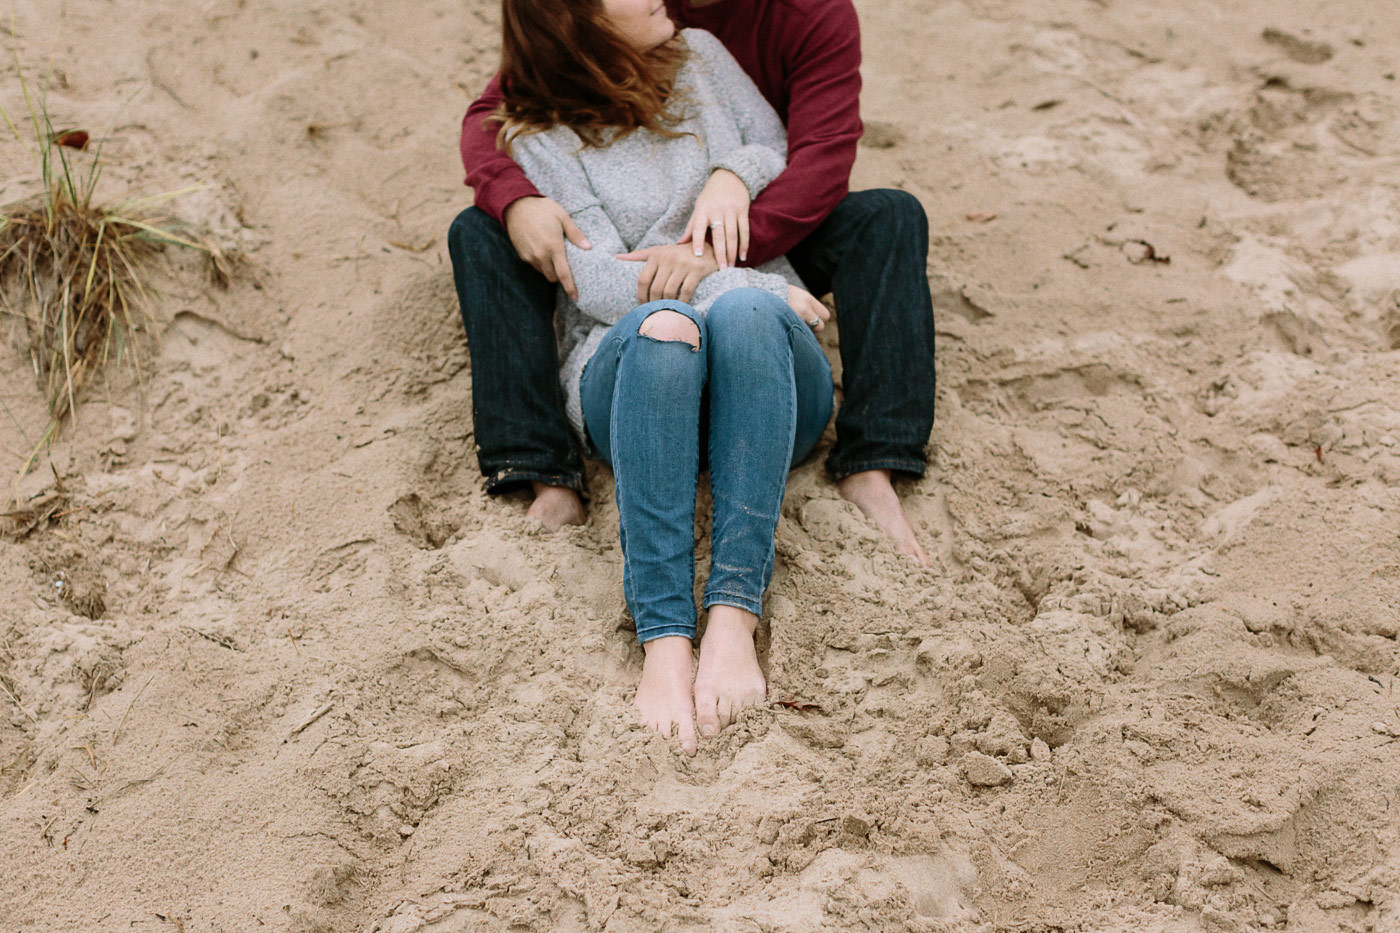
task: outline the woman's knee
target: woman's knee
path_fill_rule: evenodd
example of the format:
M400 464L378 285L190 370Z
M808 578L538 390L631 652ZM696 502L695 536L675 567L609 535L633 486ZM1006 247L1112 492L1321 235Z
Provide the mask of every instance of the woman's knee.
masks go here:
M785 302L772 292L755 288L742 288L727 292L715 300L707 316L707 326L717 335L738 336L748 340L758 340L765 336L782 336L789 318L796 315Z
M651 312L643 319L638 328L638 334L659 342L684 342L696 350L700 349L701 338L699 326L696 321L682 312L672 309L662 309Z

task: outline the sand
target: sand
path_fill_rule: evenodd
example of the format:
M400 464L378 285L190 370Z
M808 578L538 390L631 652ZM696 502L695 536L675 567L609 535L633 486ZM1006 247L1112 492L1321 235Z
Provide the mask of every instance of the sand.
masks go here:
M0 545L0 924L2 931L940 931L1388 931L1399 930L1400 629L1400 7L1367 1L863 0L867 131L853 183L910 190L928 210L939 345L939 404L930 475L900 488L934 568L903 560L810 462L790 480L760 650L775 700L688 758L635 724L630 698L642 660L624 610L611 477L591 468L592 521L552 536L528 527L521 498L488 499L474 461L469 360L451 282L445 228L469 200L455 148L460 113L494 67L495 3L15 0L2 37L31 77L56 68L49 104L60 123L109 132L104 196L206 183L174 209L246 261L227 291L208 283L197 256L164 253L145 383L113 368L20 494L63 493L74 512ZM9 317L0 365L0 472L12 476L45 421L26 353ZM0 143L0 201L34 190L35 168L20 145ZM0 85L6 109L20 104L12 63Z

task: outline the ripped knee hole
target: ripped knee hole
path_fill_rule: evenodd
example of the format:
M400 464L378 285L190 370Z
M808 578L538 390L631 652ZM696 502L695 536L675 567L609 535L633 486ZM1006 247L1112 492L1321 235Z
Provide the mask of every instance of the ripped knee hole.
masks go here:
M638 334L655 340L665 342L685 342L695 349L700 349L700 335L699 328L691 318L674 310L659 310L649 315L640 325Z

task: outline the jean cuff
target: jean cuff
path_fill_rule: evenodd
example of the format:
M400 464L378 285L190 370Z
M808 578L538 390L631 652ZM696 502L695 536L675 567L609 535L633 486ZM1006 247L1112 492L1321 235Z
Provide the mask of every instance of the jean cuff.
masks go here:
M657 638L669 636L682 636L694 641L696 636L696 628L693 624L689 626L679 625L661 625L648 629L644 632L640 630L637 633L638 644L642 645Z
M889 458L875 459L856 462L839 461L829 456L825 466L837 482L857 473L881 469L886 469L900 473L907 474L916 479L924 476L926 471L926 461L921 458Z
M511 491L517 487L535 482L572 489L583 498L588 498L582 471L566 471L562 472L528 467L508 466L499 468L488 475L485 480L487 494L497 495Z
M761 617L762 611L762 601L761 596L757 599L743 595L719 592L713 593L707 592L704 597L703 608L707 610L713 605L724 605L740 609Z

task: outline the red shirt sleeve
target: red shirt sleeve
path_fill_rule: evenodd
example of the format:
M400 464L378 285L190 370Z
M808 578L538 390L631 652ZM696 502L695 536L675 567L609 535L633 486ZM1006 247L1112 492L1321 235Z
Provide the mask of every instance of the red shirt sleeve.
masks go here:
M787 253L818 226L849 191L849 180L863 128L859 113L860 65L861 60L859 26L854 7L850 2L833 4L819 16L812 16L788 33L782 52L788 64L788 167L759 196L750 207L751 244L746 265L758 265Z
M463 120L460 144L461 157L466 171L466 184L474 189L474 204L500 223L507 207L520 197L539 196L539 192L513 159L496 147L497 125L485 126L482 122L493 113L502 100L498 77L493 77L479 98L470 105Z

